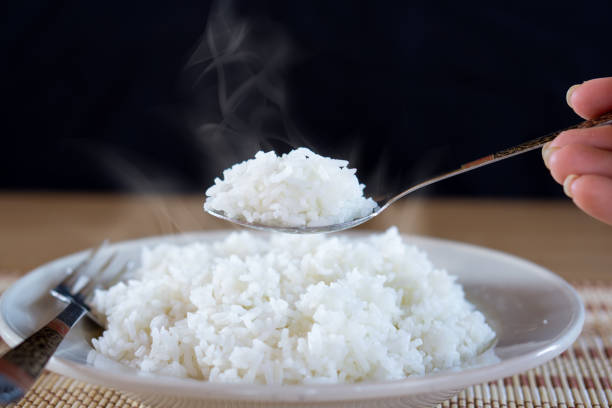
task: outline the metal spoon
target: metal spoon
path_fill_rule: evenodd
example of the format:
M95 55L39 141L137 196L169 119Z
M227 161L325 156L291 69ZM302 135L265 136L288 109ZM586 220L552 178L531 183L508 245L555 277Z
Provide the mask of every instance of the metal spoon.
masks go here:
M575 125L517 145L464 164L459 168L426 180L407 189L396 195L377 200L378 207L373 212L366 216L342 223L312 227L308 226L290 227L275 226L252 223L242 220L229 218L221 211L206 209L208 213L214 216L234 223L243 226L255 229L300 234L334 232L352 228L368 221L381 213L397 200L417 190L443 180L475 169L496 162L539 148L559 135L562 131L579 128L588 128L606 125L612 125L612 111L594 119L585 121Z

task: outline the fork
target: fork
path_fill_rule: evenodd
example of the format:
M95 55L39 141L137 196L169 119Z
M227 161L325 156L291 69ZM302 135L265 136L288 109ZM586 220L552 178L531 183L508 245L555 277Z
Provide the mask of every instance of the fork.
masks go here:
M96 271L89 272L96 257L107 244L106 240L98 248L91 250L88 256L73 269L68 270L66 277L50 291L51 295L68 305L56 317L21 343L0 357L0 404L14 402L22 398L42 372L45 366L71 328L86 314L98 325L103 326L90 311L89 303L96 288L102 287L102 278L116 259L117 253L111 254ZM116 283L128 268L128 262L119 267L113 277L105 280L105 286L110 286L112 281Z

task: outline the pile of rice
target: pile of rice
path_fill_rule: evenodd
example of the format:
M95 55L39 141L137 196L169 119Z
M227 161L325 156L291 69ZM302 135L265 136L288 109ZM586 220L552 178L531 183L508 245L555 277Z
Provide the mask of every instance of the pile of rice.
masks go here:
M223 172L223 179L215 178L215 184L206 191L207 198L204 206L205 210L215 210L224 212L226 216L247 222L273 226L294 227L308 226L313 227L342 223L371 214L378 205L370 198L365 198L363 194L364 185L359 183L354 170L347 167L348 162L320 156L305 148L299 148L281 156L277 156L275 152L258 152L253 159L237 164Z
M142 265L131 280L95 294L94 309L107 318L107 328L101 337L93 340L93 345L98 352L142 371L221 382L288 384L315 382L348 382L397 379L464 365L488 347L495 335L482 314L466 301L461 286L445 271L434 268L424 252L403 242L396 229L392 228L385 233L359 238L318 235L263 235L241 232L214 243L197 242L182 246L163 244L142 250Z

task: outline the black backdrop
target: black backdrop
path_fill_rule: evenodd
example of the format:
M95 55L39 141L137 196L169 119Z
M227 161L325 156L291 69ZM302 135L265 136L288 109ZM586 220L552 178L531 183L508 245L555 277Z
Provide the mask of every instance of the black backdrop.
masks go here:
M571 84L612 73L612 55L609 51L611 2L515 1L510 5L457 2L450 3L393 1L245 1L212 7L209 1L141 2L31 1L3 6L0 42L3 109L0 189L53 190L185 191L202 193L220 171L235 162L245 160L261 148L282 151L304 144L323 154L350 159L360 178L375 190L391 190L521 141L570 125L580 119L565 105L565 91ZM548 175L537 151L429 188L424 194L528 196L561 196L561 190Z

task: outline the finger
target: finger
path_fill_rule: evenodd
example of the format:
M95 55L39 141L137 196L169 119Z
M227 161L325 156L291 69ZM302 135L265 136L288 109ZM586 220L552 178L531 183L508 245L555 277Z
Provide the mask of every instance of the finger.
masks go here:
M585 212L595 218L605 223L612 225L612 196L612 178L596 175L584 175L573 179L569 186L564 186L564 188L571 197L576 205Z
M612 77L600 78L587 81L581 84L572 86L567 93L567 102L573 108L576 113L586 119L592 119L612 110Z
M581 129L575 129L562 132L549 144L544 148L559 148L571 144L581 144L605 150L612 150L612 126L610 125Z
M562 184L567 176L571 174L580 175L591 174L595 174L607 177L612 177L612 151L603 150L580 144L570 144L553 151L548 159L548 163L552 176L558 183Z

